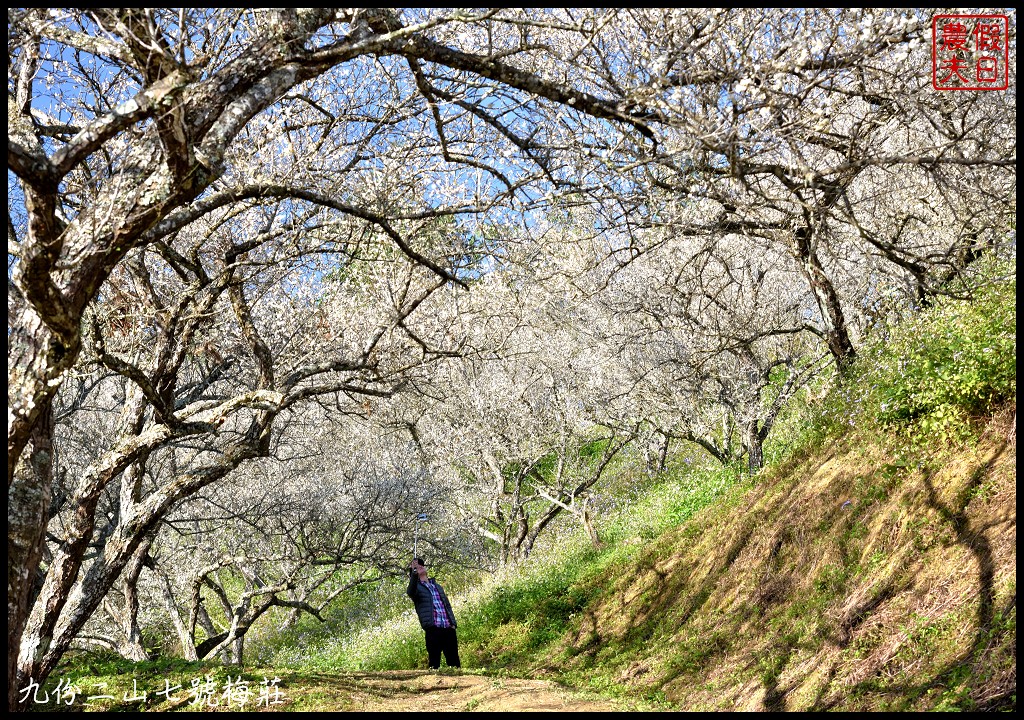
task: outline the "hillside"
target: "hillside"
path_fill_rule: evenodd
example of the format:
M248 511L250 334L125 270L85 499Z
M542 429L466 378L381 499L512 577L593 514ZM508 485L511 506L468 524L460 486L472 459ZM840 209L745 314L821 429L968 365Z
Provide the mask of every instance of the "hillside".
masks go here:
M593 599L573 613L567 631L550 646L538 648L526 663L537 676L566 677L581 685L602 685L618 694L646 696L669 710L864 710L1003 709L1016 707L1016 575L1015 408L994 415L976 446L940 451L891 447L855 434L773 470L747 489L639 548L630 563L615 563L568 592Z
M425 708L443 711L772 710L1008 710L1016 705L1016 572L1015 407L1009 406L989 419L978 442L939 450L892 446L856 434L804 454L731 491L688 520L656 537L586 550L586 561L547 562L548 575L529 574L460 603L464 672L408 670L423 661L422 634L410 626L396 638L378 629L375 635L389 654L357 672L313 658L301 668L245 667L244 678L253 689L247 709L281 710L394 711ZM145 663L82 659L63 669L77 688L109 683L119 694L138 684L159 687L166 676L186 687L189 673L229 687L235 668L168 660ZM89 703L80 696L65 703L81 709L190 710L190 695L162 702L156 692L140 702ZM253 707L261 678L280 676L281 705ZM57 699L33 709L52 710L64 703ZM219 710L243 710L224 700Z

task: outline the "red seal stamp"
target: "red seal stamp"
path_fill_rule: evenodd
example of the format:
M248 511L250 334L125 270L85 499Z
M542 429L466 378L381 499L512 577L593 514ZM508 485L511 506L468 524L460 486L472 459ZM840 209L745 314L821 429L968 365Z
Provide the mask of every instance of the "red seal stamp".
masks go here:
M934 16L932 24L932 73L933 88L937 90L959 90L968 91L991 90L1007 90L1009 83L1009 16L997 14L947 14Z

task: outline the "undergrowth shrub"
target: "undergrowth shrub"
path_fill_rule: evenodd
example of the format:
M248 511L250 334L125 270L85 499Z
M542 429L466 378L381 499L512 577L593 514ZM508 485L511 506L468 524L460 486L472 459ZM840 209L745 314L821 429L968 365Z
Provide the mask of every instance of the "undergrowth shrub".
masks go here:
M940 297L930 307L898 323L879 329L865 345L831 403L848 411L835 414L853 424L875 424L921 442L963 440L971 434L971 420L1016 396L1015 317L1015 274L1005 281L977 289L970 298Z

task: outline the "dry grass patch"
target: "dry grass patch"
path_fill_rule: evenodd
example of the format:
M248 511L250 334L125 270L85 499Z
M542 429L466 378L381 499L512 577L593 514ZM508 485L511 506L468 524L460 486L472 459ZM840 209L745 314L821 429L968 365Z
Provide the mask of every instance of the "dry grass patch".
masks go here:
M1015 702L1015 443L1006 442L1012 413L997 416L977 447L931 453L881 446L855 436L833 446L823 459L809 458L768 475L727 513L717 508L664 535L641 552L633 571L608 579L609 587L592 610L593 621L573 636L590 649L576 667L604 667L618 682L642 692L659 692L674 705L690 710L905 710L988 707ZM981 671L981 653L996 653L1001 669Z

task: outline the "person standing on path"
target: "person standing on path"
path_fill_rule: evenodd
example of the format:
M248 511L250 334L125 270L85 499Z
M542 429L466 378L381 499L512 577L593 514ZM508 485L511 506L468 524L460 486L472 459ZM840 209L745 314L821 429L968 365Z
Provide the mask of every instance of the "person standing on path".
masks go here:
M434 670L439 669L442 653L448 666L454 668L461 668L456 631L456 620L449 601L442 586L429 576L423 558L414 558L410 565L410 579L407 593L413 601L419 622L424 631L428 660L428 667Z

